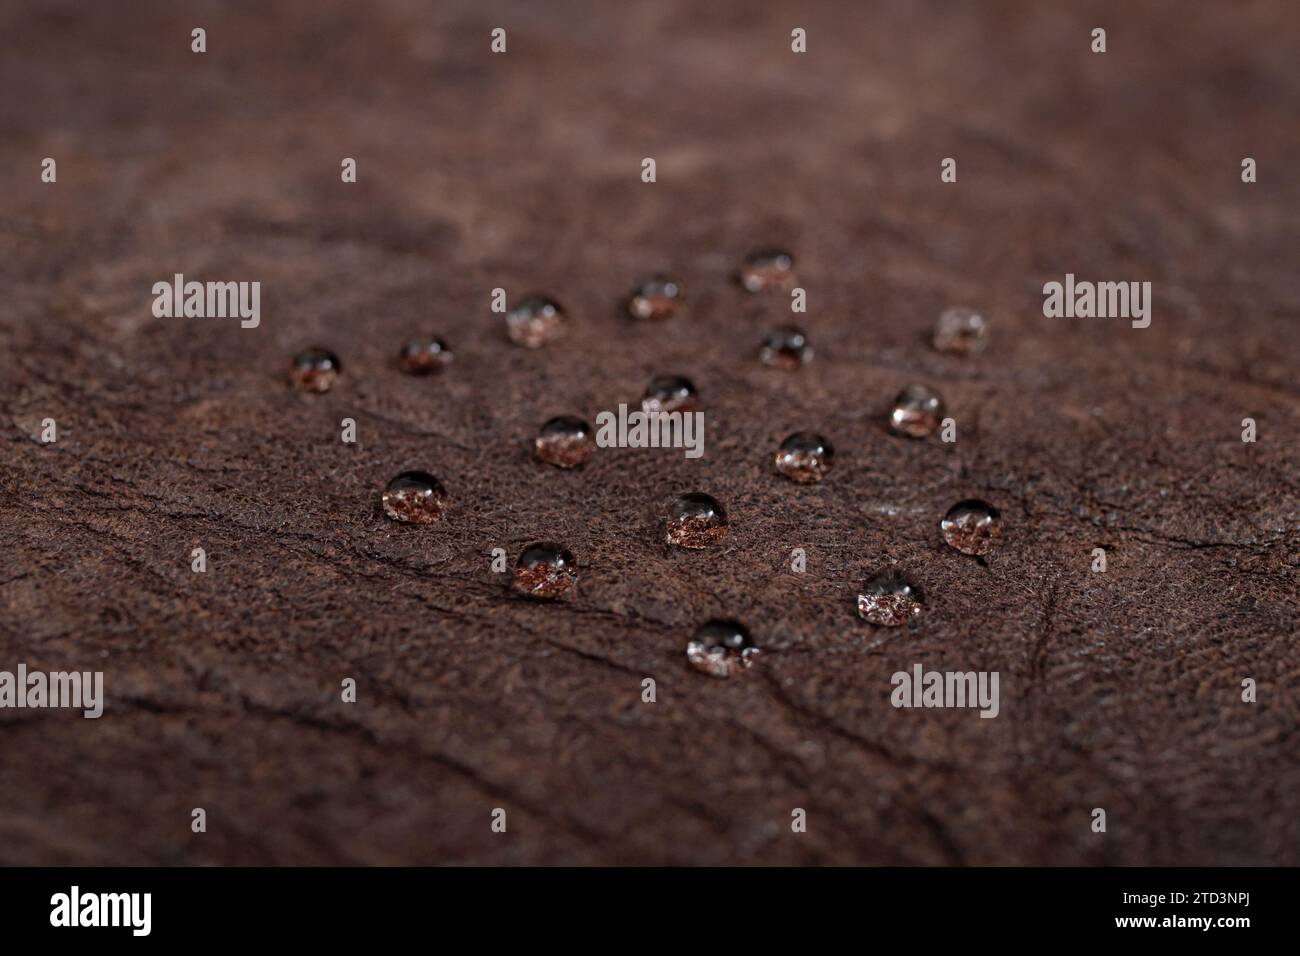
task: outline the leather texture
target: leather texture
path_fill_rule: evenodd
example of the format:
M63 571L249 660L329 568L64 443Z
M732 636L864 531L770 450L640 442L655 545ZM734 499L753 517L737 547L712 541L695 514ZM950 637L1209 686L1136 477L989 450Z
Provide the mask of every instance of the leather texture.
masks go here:
M6 426L0 470L0 668L104 670L105 714L0 710L0 862L112 864L1300 864L1298 359L1296 6L1289 4L875 4L283 3L182 9L160 0L130 6L9 3L1 16L0 394ZM549 417L633 406L655 374L687 375L705 413L705 451L601 448L583 468L562 472L530 457L531 438ZM891 674L924 668L1000 672L1001 714L891 708ZM1043 283L1080 279L1153 282L1152 324L1043 317ZM150 286L180 273L197 280L261 282L261 322L152 316ZM539 540L563 543L581 567L576 587L551 605L514 595L490 561ZM740 619L764 651L748 671L720 681L689 668L684 647L709 617ZM911 626L881 631L854 614L859 585L890 564L911 573L927 603ZM536 351L511 345L490 296L553 295L569 312L568 338ZM731 516L723 543L695 553L666 547L660 522L672 495L711 493ZM936 388L959 429L956 443L893 437L884 425L892 397L912 382ZM451 505L436 525L403 527L383 517L378 496L391 477L415 468L438 476ZM984 562L945 547L938 523L951 504L976 496L1002 509L1005 538ZM767 245L792 250L809 311L792 316L786 294L747 295L733 277L746 251ZM826 435L838 456L824 482L800 487L771 464L781 439L805 429ZM687 306L670 321L635 324L619 308L637 280L662 270L684 283ZM962 359L927 343L940 310L964 303L989 318L988 350ZM305 396L286 384L291 355L310 344L336 351L344 373L330 393ZM792 321L806 329L816 357L794 373L762 366L757 350L769 329ZM456 360L428 378L402 374L398 349L419 333L445 337ZM31 441L46 416L57 420L57 443ZM41 158L57 158L58 183L40 182ZM1258 183L1240 181L1242 158L1258 160ZM194 26L207 28L207 53L189 51ZM1108 52L1090 52L1095 26L1108 28ZM942 158L957 159L957 183L940 182ZM792 28L807 29L808 53L791 52ZM340 182L343 158L357 159L358 182ZM507 53L489 52L496 26L507 28ZM342 419L356 420L358 443L340 442ZM194 807L207 810L207 833L190 832Z

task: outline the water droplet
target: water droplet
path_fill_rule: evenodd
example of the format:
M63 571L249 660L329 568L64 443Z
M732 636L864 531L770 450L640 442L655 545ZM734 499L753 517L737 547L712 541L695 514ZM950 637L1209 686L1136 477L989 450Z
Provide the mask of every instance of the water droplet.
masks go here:
M337 356L329 350L318 347L311 347L300 352L293 358L290 376L292 384L302 391L320 393L326 392L332 387L341 371L341 364Z
M818 434L807 432L791 434L783 441L775 456L775 466L780 473L799 483L819 482L831 468L834 458L834 450L828 441Z
M400 355L400 362L403 370L414 375L424 375L440 370L450 364L453 359L453 354L445 341L436 336L412 338L403 345Z
M534 599L547 600L558 598L576 582L578 574L574 557L564 546L549 542L532 543L524 549L516 563L513 573L513 586L519 592Z
M678 496L669 507L666 529L667 543L690 549L701 549L718 542L725 534L728 522L725 510L717 500L706 494L691 493Z
M679 283L672 279L661 275L656 275L642 282L630 295L627 304L627 310L634 319L643 320L664 320L672 317L684 298L683 290Z
M388 517L401 522L427 524L436 521L448 503L446 492L440 482L432 475L419 471L408 471L399 475L390 482L382 495L382 505Z
M542 427L534 442L534 454L540 461L565 469L573 468L586 462L594 452L595 446L593 430L585 421L575 416L559 416L550 419Z
M919 614L922 609L923 599L920 591L906 576L894 570L885 570L868 580L858 595L857 606L859 615L865 620L876 625L892 627L900 626Z
M794 370L812 359L813 351L803 330L795 326L790 325L776 328L767 335L760 350L761 361L768 366L790 370Z
M890 417L890 426L895 433L915 438L925 437L933 433L939 426L943 411L943 403L937 393L922 385L911 385L901 391L895 400Z
M951 307L943 311L938 318L933 339L934 348L938 351L961 355L975 354L981 352L987 344L987 325L982 315L973 309L962 307Z
M794 258L790 253L779 249L761 249L750 253L743 262L739 274L739 280L744 289L752 293L773 289L788 289L793 287L795 279L793 270Z
M529 348L539 348L562 336L567 329L567 313L559 303L545 296L533 294L525 296L507 315L507 326L509 337L514 343Z
M976 499L968 499L957 503L947 513L940 523L944 539L953 548L965 554L979 556L986 555L999 545L1002 535L1000 511L989 503Z
M686 655L690 664L697 669L711 676L725 678L751 665L760 650L752 641L746 628L734 620L710 620L698 628L694 636L687 646Z
M652 379L642 399L642 409L646 412L671 412L676 411L687 412L696 410L698 403L698 394L692 382L682 376L662 375Z

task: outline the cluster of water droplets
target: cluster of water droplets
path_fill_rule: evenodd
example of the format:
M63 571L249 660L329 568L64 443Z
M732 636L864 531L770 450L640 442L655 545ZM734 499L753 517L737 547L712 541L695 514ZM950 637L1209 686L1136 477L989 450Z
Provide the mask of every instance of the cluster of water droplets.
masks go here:
M742 623L715 618L701 625L687 644L686 655L691 666L713 677L728 677L749 667L760 650ZM692 492L670 499L663 516L664 542L673 547L696 550L714 547L725 538L730 522L724 505L706 493ZM553 542L535 542L522 550L510 575L513 590L533 600L554 600L566 594L578 579L577 561L567 547ZM890 567L874 573L858 591L856 606L860 618L879 627L900 627L917 619L925 604L921 588L901 569ZM450 505L447 492L435 475L414 469L395 476L380 495L383 512L393 521L420 525L436 523ZM1001 513L995 506L976 498L955 503L939 522L943 541L959 552L982 559L1002 543ZM589 423L576 415L559 415L544 422L531 445L537 461L565 470L582 467L596 451L595 432ZM568 334L569 317L563 306L549 296L530 293L505 314L508 340L524 348L541 348ZM825 480L836 459L832 444L821 434L805 430L789 435L774 452L776 473L800 485ZM897 394L889 410L887 424L892 434L923 440L940 428L945 408L942 398L929 386L913 383ZM982 314L968 308L952 307L939 314L931 342L937 351L958 356L978 355L987 345L988 329ZM624 301L627 315L640 323L673 319L685 302L684 286L677 280L659 273L638 283ZM755 251L744 259L735 277L743 290L756 294L795 288L794 258L788 251L772 248ZM794 372L812 360L814 351L804 330L791 324L774 328L762 341L757 355L763 365ZM327 348L310 347L294 355L290 369L290 383L302 392L329 392L343 372L339 357ZM692 412L700 407L700 395L692 381L678 374L654 376L640 399L643 412ZM453 351L441 337L429 335L411 338L399 349L398 368L420 377L444 370L453 360Z

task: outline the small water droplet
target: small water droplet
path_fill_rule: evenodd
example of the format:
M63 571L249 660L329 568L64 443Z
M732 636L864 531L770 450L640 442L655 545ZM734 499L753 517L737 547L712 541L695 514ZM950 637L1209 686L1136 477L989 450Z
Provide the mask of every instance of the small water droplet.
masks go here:
M760 358L765 365L790 370L795 370L812 359L813 351L803 330L793 325L777 327L767 335L760 350Z
M388 517L401 522L427 524L436 521L449 502L445 490L437 478L425 472L409 471L399 475L390 482L382 495L382 505Z
M782 290L792 288L795 282L794 269L794 257L788 252L780 249L769 248L752 251L743 261L739 274L739 280L743 288L752 293L773 289Z
M999 545L1002 535L1000 511L989 503L976 499L968 499L957 503L949 510L940 523L944 539L953 548L965 554L979 556L986 555Z
M436 336L411 338L403 346L400 353L400 363L403 370L414 375L424 375L440 370L450 364L453 359L453 354L445 341Z
M828 441L820 435L809 432L799 432L791 435L784 440L775 455L775 466L780 473L799 483L811 483L820 481L832 467L835 452Z
M689 493L675 498L669 507L666 528L666 540L670 544L690 549L701 549L718 542L725 534L728 522L725 510L717 500L707 494Z
M687 646L686 655L690 664L697 669L713 677L726 678L741 670L750 666L760 650L752 641L746 628L736 621L714 619L700 626Z
M574 468L586 462L594 452L595 446L593 430L584 420L575 416L558 416L547 420L534 440L534 454L540 461L565 469Z
M565 333L568 321L566 312L559 303L545 296L533 294L522 298L516 306L507 313L507 331L512 342L528 348L539 348L559 338Z
M963 307L952 307L944 310L937 320L933 341L934 348L938 351L961 355L976 354L982 351L987 343L987 325L982 315L975 310Z
M644 281L629 295L626 309L635 320L664 320L672 317L683 301L684 295L681 285L674 280L662 275L656 275Z
M939 395L924 385L911 385L901 391L896 398L890 416L890 427L896 433L915 438L925 437L933 433L939 426L943 411L943 404Z
M292 384L302 391L318 393L326 392L332 387L341 371L341 364L335 353L320 347L312 347L303 350L293 357L290 375Z
M923 600L920 590L903 574L894 570L887 570L877 574L866 582L857 598L858 613L863 619L875 625L891 627L900 626L921 613Z
M532 543L524 549L516 563L513 573L513 586L519 592L534 599L549 600L557 598L566 592L576 582L578 574L574 557L564 546L550 542Z
M646 412L671 412L676 411L687 412L696 410L698 406L698 394L692 382L685 377L672 375L661 375L652 379L642 399L642 409Z

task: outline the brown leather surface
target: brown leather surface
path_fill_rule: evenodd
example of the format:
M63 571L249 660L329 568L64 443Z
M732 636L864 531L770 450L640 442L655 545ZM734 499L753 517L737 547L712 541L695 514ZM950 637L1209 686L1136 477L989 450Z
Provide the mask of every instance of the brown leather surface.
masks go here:
M0 668L104 670L106 714L0 709L0 863L682 863L1051 864L1300 863L1298 352L1299 87L1294 4L708 4L664 1L637 5L420 3L8 4L0 17L0 408ZM658 372L691 376L706 412L706 453L602 448L585 468L566 473L531 460L527 443L546 418L633 403ZM1001 716L890 707L890 674L913 666L1001 673ZM1065 276L1154 283L1153 324L1043 317L1041 286ZM151 286L179 271L191 279L261 281L262 321L153 318ZM564 543L582 566L577 588L552 605L517 598L488 562L538 539ZM741 618L766 652L749 672L720 681L689 669L682 652L696 624L711 616ZM510 344L488 301L492 288L555 295L573 318L565 343L532 352ZM856 618L853 599L867 574L895 561L925 589L926 610L910 628L883 632ZM722 547L670 552L656 525L670 495L713 493L732 515ZM940 390L960 431L955 445L890 437L881 425L892 395L914 381ZM441 478L452 506L436 526L403 528L383 518L377 496L391 476L416 467ZM975 494L1002 508L1007 536L985 564L944 547L937 523L950 504ZM746 296L731 277L746 250L775 243L793 250L809 313L792 318L785 296ZM935 353L925 341L941 308L962 302L983 309L993 327L987 352L965 360ZM772 471L775 445L803 428L825 433L839 458L822 484L799 487ZM663 269L685 282L689 308L663 324L633 325L617 307L636 279ZM290 355L315 343L338 352L345 374L330 394L302 396L285 384ZM764 331L796 317L817 355L795 374L764 368L755 357ZM396 369L397 349L418 332L445 336L457 357L444 374L414 379ZM45 416L59 423L56 445L30 440ZM508 53L489 53L492 27L508 29ZM1092 27L1108 28L1108 53L1089 52ZM358 159L357 184L339 182L342 157ZM190 53L192 27L208 29L208 53ZM357 420L357 446L338 440L343 417ZM808 30L808 54L790 52L793 27ZM39 182L45 156L58 159L58 183ZM207 549L208 573L190 571L191 548ZM656 158L658 182L640 182L641 158ZM958 159L958 183L939 182L946 156ZM1110 551L1106 573L1088 570L1096 546ZM1240 182L1245 156L1258 160L1259 182ZM207 833L190 832L193 807L208 811ZM1257 419L1258 442L1240 441L1243 417ZM357 679L358 702L340 702L343 678ZM1242 679L1258 681L1258 703L1241 702ZM794 807L807 809L807 833L790 832ZM1107 833L1090 830L1093 807L1107 809ZM508 810L507 833L490 832L495 807ZM807 573L790 572L794 547L807 550ZM641 702L642 678L657 681L657 703Z

